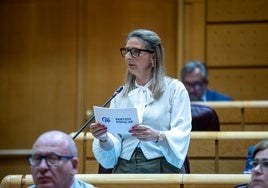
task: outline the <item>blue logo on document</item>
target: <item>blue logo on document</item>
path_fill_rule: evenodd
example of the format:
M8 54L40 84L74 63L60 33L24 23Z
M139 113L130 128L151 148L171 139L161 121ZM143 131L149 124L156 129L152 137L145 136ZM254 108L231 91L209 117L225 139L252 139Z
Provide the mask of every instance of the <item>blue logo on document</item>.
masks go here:
M106 123L110 123L111 122L110 118L106 117L102 117L102 122Z

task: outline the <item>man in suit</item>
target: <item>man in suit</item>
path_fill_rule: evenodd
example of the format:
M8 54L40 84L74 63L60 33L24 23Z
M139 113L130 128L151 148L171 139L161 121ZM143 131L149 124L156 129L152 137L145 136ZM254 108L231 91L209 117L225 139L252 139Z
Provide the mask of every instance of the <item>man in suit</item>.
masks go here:
M198 61L190 61L185 65L181 71L181 79L185 86L189 94L190 100L193 101L228 101L232 100L232 98L224 94L211 90L208 89L208 72L206 67L202 62Z

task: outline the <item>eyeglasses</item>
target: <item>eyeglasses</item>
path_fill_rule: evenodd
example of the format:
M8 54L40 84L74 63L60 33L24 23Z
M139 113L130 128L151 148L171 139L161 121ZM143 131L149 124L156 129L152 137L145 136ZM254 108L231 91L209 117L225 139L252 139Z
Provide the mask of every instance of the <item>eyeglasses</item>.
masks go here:
M251 167L252 165L252 170L253 170L258 166L260 165L260 169L263 171L268 171L268 159L264 159L262 160L254 160L250 162Z
M124 57L126 56L129 51L130 53L133 58L136 58L140 56L140 52L146 52L153 53L153 51L144 49L132 48L120 48L121 55Z
M47 165L54 165L54 166L58 164L60 160L64 158L65 159L71 159L74 157L72 156L66 156L54 154L49 154L51 155L30 155L28 156L29 162L31 166L36 166L40 165L40 164L43 158L47 163Z
M196 90L200 90L202 87L203 83L201 82L193 82L195 83L184 82L185 87L190 88L191 87L195 89Z

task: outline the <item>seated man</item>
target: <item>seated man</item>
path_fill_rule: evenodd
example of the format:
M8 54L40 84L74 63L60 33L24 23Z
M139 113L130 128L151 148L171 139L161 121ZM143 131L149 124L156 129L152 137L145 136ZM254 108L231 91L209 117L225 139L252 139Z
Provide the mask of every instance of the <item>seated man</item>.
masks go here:
M51 131L45 133L38 137L34 144L32 149L32 153L29 157L29 162L31 166L31 171L33 178L34 185L30 186L30 188L48 187L53 188L93 188L93 186L75 178L75 173L76 175L78 169L78 165L77 148L74 141L69 135L64 133L60 131Z
M181 79L185 86L189 94L190 100L193 101L228 101L232 100L232 98L226 95L217 92L212 90L207 89L208 85L208 72L205 65L201 62L197 61L190 61L185 65L181 71Z

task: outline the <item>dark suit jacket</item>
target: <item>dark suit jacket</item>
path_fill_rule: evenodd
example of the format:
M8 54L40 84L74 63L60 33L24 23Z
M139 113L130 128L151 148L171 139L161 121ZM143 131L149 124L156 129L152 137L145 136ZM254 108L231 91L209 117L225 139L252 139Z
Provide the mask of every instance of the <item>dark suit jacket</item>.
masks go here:
M212 90L208 90L207 88L206 93L206 100L209 101L231 101L232 99L232 98L228 96L217 92Z

